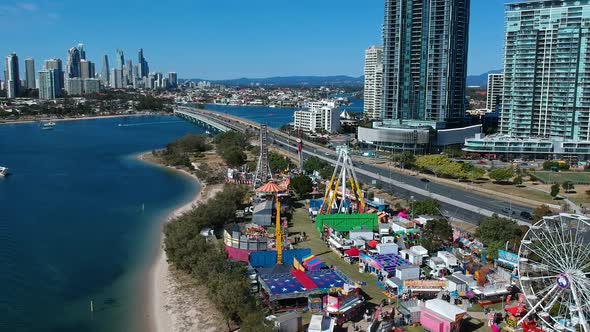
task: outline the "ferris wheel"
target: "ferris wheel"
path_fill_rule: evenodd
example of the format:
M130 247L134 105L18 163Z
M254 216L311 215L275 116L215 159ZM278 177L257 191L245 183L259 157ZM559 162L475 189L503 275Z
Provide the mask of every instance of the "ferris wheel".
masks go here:
M518 271L520 286L530 310L520 321L519 325L533 314L541 319L541 324L547 329L562 331L577 331L590 332L589 324L590 316L590 218L578 215L568 214L561 214L555 216L545 217L528 229L520 245Z

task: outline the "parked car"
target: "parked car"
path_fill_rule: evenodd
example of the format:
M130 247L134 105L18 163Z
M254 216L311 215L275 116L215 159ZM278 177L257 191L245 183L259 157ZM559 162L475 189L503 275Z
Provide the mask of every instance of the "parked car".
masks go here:
M520 217L527 220L533 220L533 216L531 215L532 214L526 211L522 211L520 214Z

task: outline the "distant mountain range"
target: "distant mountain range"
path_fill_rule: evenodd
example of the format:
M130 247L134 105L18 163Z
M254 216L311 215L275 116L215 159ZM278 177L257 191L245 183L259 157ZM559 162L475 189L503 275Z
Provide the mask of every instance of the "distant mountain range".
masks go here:
M216 84L221 84L231 86L247 86L255 84L263 86L307 86L316 87L321 86L344 87L363 87L364 83L364 76L356 77L341 75L335 76L281 76L265 78L243 78L223 80L209 80L193 78L194 79L184 79L180 81L186 81L190 80L195 82L202 81L209 81ZM501 73L503 70L494 70L478 75L467 75L467 86L479 86L483 88L487 87L487 76L491 73Z
M479 86L482 88L486 88L487 86L487 82L488 74L502 73L504 71L500 69L498 70L492 70L487 72L480 75L468 75L467 78L466 82L467 86Z
M358 77L354 77L342 75L336 76L289 76L281 77L281 76L265 78L243 78L224 80L187 79L187 80L198 81L209 81L213 83L234 86L246 86L254 84L258 84L264 86L334 86L349 87L358 86L362 87L364 83L364 76Z

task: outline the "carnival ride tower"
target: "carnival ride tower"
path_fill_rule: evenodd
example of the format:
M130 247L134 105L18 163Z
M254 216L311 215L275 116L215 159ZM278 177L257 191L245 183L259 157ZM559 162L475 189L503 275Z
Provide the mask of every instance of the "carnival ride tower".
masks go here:
M337 208L338 213L344 212L345 202L348 196L357 202L357 213L363 213L365 209L365 204L361 189L355 172L350 149L346 146L338 146L337 151L338 155L336 165L332 176L327 186L323 202L319 214L330 214L333 208ZM340 193L341 199L339 204L336 203L336 198ZM347 187L349 187L349 191L347 193Z
M255 188L259 185L266 182L272 177L272 173L268 161L268 140L267 125L261 124L260 127L260 136L259 140L260 148L260 152L258 160L257 167L253 181L253 187Z

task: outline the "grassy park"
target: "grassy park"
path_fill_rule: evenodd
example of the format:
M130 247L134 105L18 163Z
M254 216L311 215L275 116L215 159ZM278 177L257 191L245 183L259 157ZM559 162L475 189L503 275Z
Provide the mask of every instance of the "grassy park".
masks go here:
M530 172L542 182L548 184L558 183L560 184L567 181L570 181L575 184L590 184L590 172L563 172L541 171Z

